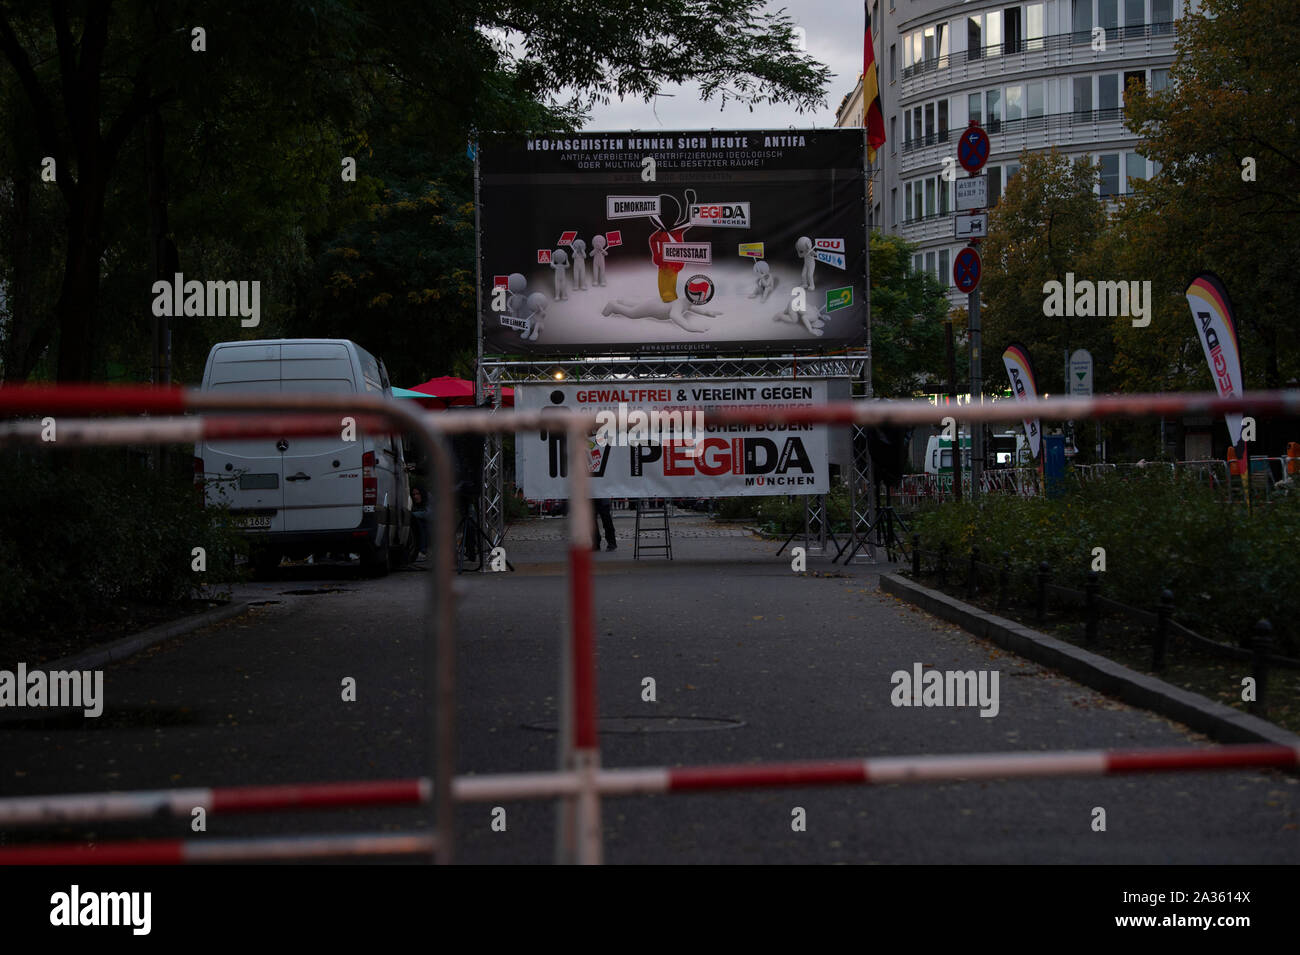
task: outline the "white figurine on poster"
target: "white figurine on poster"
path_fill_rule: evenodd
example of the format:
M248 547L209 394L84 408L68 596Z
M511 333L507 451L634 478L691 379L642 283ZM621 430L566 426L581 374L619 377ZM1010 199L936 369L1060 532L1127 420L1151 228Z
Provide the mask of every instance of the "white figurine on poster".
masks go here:
M522 273L511 273L508 278L507 286L509 294L506 305L505 314L512 318L524 318L528 299L527 290L527 279Z
M608 253L606 236L597 234L593 237L592 242L593 247L590 255L592 263L593 286L605 287L605 259Z
M828 313L825 307L820 308L816 314L810 317L806 307L801 309L796 308L797 299L793 293L783 312L773 315L773 321L800 324L808 331L815 336L822 336Z
M796 253L803 260L802 275L802 285L810 291L815 290L814 277L815 265L817 261L813 242L810 238L803 236L797 239L796 246Z
M568 300L568 285L566 269L569 264L567 254L561 249L557 249L552 254L550 263L555 275L555 300Z
M573 289L578 290L587 290L586 262L587 258L586 243L580 239L575 239L571 244L573 263Z
M533 293L527 297L526 314L527 326L521 336L532 341L536 341L544 327L544 323L549 302L543 293Z
M619 299L608 302L601 313L606 316L615 315L633 319L650 318L662 321L669 321L687 331L695 333L703 333L709 331L709 326L698 321L693 316L718 317L722 312L708 310L690 304L684 299L678 298L671 302L664 302L659 298L637 302L627 299Z
M777 277L772 274L768 262L758 259L754 264L754 270L756 282L754 291L750 294L748 298L759 298L762 302L766 302L778 283Z

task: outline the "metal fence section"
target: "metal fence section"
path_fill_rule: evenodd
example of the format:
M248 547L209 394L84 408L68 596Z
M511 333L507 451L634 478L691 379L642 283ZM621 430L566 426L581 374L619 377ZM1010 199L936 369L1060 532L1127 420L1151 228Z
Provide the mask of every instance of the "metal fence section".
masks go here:
M452 433L502 434L556 427L539 412L467 412L456 415L423 415L382 398L364 395L217 395L174 389L75 387L0 387L0 413L15 415L98 412L195 416L179 418L84 419L59 423L60 446L153 441L196 442L218 434L228 438L333 432L342 413L357 417L357 426L413 431L434 463L436 531L428 617L423 623L435 755L433 778L334 784L326 792L312 786L204 791L214 806L255 810L331 805L431 801L435 811L433 835L363 834L201 842L175 840L83 846L32 846L0 852L0 862L188 862L420 852L444 862L454 859L454 802L493 798L559 798L557 858L591 864L602 861L601 796L778 786L915 782L1112 773L1297 766L1300 752L1285 746L1234 746L1122 752L1018 753L839 760L799 763L604 770L600 767L590 537L589 487L584 438L596 424L595 415L571 414L568 423L570 509L566 628L561 640L559 766L556 772L455 778L451 459L443 438ZM1260 416L1300 416L1300 392L1267 392L1232 398L1196 394L1057 398L962 407L959 416L972 422L1013 422L1031 416L1049 420L1160 415L1248 413ZM940 411L927 402L837 402L810 408L726 408L705 412L707 425L933 425ZM145 812L195 794L184 790L150 794L57 795L0 801L0 825L68 817L97 818ZM0 423L0 446L41 441L38 419Z

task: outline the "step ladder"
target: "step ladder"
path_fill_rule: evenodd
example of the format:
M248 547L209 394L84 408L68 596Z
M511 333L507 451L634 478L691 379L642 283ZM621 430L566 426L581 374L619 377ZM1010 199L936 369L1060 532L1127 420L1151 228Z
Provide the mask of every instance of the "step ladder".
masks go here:
M667 559L672 560L670 521L671 503L666 500L661 507L650 507L646 499L641 499L637 505L634 544L634 559L639 559L642 551L662 553ZM642 543L644 535L646 542Z

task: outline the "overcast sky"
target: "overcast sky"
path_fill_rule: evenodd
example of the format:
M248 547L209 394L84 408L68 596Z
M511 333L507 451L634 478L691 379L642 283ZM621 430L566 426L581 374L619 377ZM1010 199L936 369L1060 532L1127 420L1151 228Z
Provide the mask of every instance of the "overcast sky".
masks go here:
M835 112L843 97L854 88L862 68L863 5L859 0L786 0L782 2L769 2L765 8L775 11L784 7L792 20L806 31L807 53L829 67L833 74L825 92L825 103L815 111L800 113L791 105L755 107L752 114L746 106L729 103L725 110L721 110L716 96L711 102L701 102L696 87L679 85L665 88L665 94L650 103L635 100L613 101L607 106L598 105L592 109L592 118L584 128L588 130L653 130L809 127L834 126Z

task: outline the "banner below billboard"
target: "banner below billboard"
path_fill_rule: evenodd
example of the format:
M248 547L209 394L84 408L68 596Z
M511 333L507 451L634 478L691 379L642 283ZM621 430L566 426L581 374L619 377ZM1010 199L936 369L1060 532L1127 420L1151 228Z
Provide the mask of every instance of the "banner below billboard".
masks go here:
M826 379L794 379L709 379L633 380L596 383L529 383L515 385L516 408L548 412L560 416L575 412L598 414L602 427L587 439L593 496L691 498L787 494L824 494L830 492L828 425L703 425L695 412L724 407L806 407L827 402ZM516 434L516 480L529 500L567 498L567 436L562 428Z
M867 316L864 150L860 129L721 132L592 133L484 140L481 152L482 331L485 354L608 354L766 350L804 351L863 344Z
M1002 357L1010 380L1014 398L1019 402L1037 399L1036 380L1027 348L1019 343L1013 343L1005 349ZM1038 459L1042 436L1039 418L1023 420L1026 435L1033 458Z

